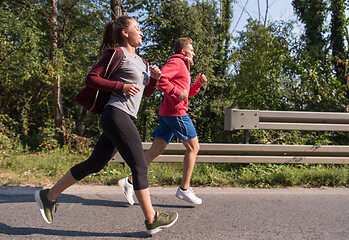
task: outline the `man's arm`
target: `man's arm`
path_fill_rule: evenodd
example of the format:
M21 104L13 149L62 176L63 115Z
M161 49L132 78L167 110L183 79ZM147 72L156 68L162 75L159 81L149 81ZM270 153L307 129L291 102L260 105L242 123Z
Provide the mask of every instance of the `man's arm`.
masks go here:
M161 70L162 75L158 83L158 88L163 92L169 95L173 95L177 97L179 97L181 94L182 90L177 88L174 84L169 81L171 78L175 76L178 72L179 67L177 62L172 59L170 59L163 67Z
M200 73L199 73L196 78L196 82L190 86L189 97L190 98L196 95L199 91L202 85L203 86L207 81L207 79L205 75Z

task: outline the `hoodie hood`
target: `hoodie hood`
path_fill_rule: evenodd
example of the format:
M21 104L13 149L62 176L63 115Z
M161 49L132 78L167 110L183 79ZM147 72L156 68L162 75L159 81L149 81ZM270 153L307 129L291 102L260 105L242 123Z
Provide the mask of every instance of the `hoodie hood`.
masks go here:
M186 63L190 63L192 65L194 64L192 59L189 58L181 54L176 54L172 56L171 55L170 59L173 58L179 58L186 62Z

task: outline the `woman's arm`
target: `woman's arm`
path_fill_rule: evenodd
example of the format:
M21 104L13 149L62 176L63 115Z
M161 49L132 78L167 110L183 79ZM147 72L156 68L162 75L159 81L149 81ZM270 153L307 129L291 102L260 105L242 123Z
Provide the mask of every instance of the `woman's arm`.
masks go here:
M85 80L85 85L88 87L108 92L122 92L124 84L122 82L107 80L110 76L119 66L123 59L123 52L119 47L114 49L110 49L106 50L102 57L98 62L92 69L87 76Z
M151 76L149 79L148 83L145 88L144 92L144 96L145 98L149 98L155 91L157 87L158 82L161 76L161 72L159 68L157 66L153 65L150 69Z

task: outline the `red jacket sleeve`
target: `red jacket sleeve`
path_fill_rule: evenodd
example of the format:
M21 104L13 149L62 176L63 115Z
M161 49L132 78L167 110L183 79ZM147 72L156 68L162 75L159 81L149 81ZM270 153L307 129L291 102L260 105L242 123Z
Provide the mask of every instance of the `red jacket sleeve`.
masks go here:
M162 70L161 68L162 75L158 83L158 88L163 92L169 95L173 95L177 97L179 97L181 93L181 90L177 88L174 84L169 81L169 79L170 79L178 73L179 68L178 64L175 60L171 59L163 66Z
M110 49L106 50L102 57L98 62L92 69L87 76L85 80L85 85L88 87L101 90L107 92L122 92L123 87L124 83L121 82L108 80L111 75L119 66L122 61L124 56L123 51L119 48ZM108 67L108 71L106 71Z
M200 88L202 85L200 83L196 82L190 86L190 90L189 93L188 98L190 98L194 96L199 92Z

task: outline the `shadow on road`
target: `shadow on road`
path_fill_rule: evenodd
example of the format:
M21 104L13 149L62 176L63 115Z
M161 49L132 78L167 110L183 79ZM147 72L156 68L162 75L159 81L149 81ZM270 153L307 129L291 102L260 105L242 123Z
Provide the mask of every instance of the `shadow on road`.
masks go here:
M140 232L118 233L108 233L94 232L78 231L74 231L68 230L70 231L60 230L40 228L20 227L12 227L2 223L0 223L0 233L10 235L16 236L21 235L27 235L38 234L50 236L50 235L54 236L73 237L109 237L142 238L147 238L152 237L145 232Z
M89 206L95 206L114 207L123 208L132 207L125 201L119 201L100 199L95 199L83 198L75 195L67 194L62 193L58 199L59 203L76 203ZM12 194L4 193L0 191L0 204L11 203L16 203L35 202L34 197L34 192L42 188L28 187L23 187L17 186L19 187L10 187L13 189L18 189L17 192L24 192L22 193ZM154 207L169 208L195 208L191 205L174 205L154 203L153 204ZM139 205L137 202L135 205Z
M59 203L79 203L83 205L99 206L112 207L121 207L125 208L130 206L127 202L113 201L109 200L97 199L88 199L73 195L63 194L61 196L60 194L59 199L58 198ZM11 203L20 203L31 202L35 202L34 198L34 194L30 194L10 195L5 195L0 193L0 204Z
M50 238L49 236L71 237L94 238L100 237L111 238L115 237L124 238L130 238L134 239L139 238L147 238L152 237L144 231L136 232L122 232L118 233L108 232L95 232L72 230L49 229L37 227L13 227L0 221L0 235L4 234L14 238L17 236L25 236L36 235L38 234ZM92 192L88 194L89 199L75 195L65 194L60 195L59 199L59 203L81 204L82 205L99 206L117 208L125 208L132 207L125 201L120 201L105 199L106 198L111 198L111 195L103 195L103 193L98 193ZM35 204L34 191L42 189L35 187L28 187L14 186L8 187L4 186L0 186L0 204L12 204L14 205L24 203L31 203ZM194 208L190 205L174 205L163 203L154 203L153 207L170 208ZM157 197L153 197L158 201L163 201ZM123 193L115 193L119 195ZM137 202L135 205L139 205ZM120 196L118 196L119 200Z

